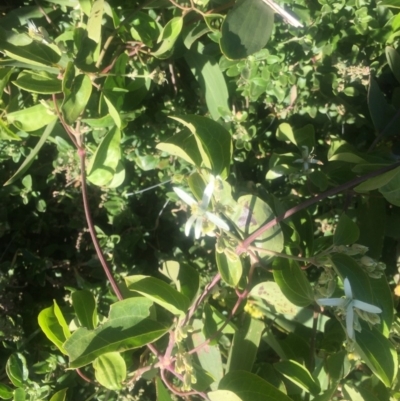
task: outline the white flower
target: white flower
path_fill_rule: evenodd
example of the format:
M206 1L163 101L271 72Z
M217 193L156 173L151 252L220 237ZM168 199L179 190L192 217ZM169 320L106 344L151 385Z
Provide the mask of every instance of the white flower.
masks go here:
M302 157L301 159L297 159L293 162L296 163L303 163L303 171L306 172L310 172L309 164L316 164L320 165L324 164L320 161L316 159L314 159L314 155L310 154L309 151L308 146L302 146Z
M192 196L188 194L180 188L174 187L173 189L178 196L187 204L192 207L192 216L188 220L185 226L185 235L189 236L190 231L193 224L195 223L195 237L196 239L200 238L204 219L207 219L213 223L217 226L229 232L229 226L220 218L214 214L207 211L208 206L211 199L214 188L214 183L215 179L212 175L209 184L206 186L201 202L197 202Z
M323 306L334 306L339 308L343 310L346 314L346 325L347 333L350 339L355 339L354 325L358 323L357 316L354 315L354 308L356 308L366 312L373 313L380 313L383 311L378 307L359 300L353 299L352 289L348 278L345 278L344 283L345 298L328 298L318 299L317 303Z

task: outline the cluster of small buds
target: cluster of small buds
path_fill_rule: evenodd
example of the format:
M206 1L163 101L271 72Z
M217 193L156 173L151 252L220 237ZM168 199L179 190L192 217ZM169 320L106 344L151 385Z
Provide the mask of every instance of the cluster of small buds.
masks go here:
M231 261L233 262L238 261L239 257L235 250L238 244L237 241L234 240L226 236L225 236L220 235L216 243L216 251L219 253L225 253L226 257Z
M325 268L318 279L314 287L314 290L317 298L327 298L331 297L334 292L336 288L336 275L333 269Z
M178 326L175 332L175 339L177 343L180 343L188 337L188 333L194 332L193 331L193 327L189 325L185 326Z
M364 246L360 244L353 244L350 246L341 245L333 247L333 252L341 253L345 254L349 256L359 255L363 255L368 251L368 247Z
M178 350L176 356L175 367L175 371L179 374L183 374L183 379L182 390L187 391L191 390L193 383L194 385L197 381L191 357L184 349L182 344L178 343Z
M386 265L382 262L378 262L370 257L363 255L358 261L361 267L365 268L364 269L371 278L379 278L383 275L383 271L386 269Z

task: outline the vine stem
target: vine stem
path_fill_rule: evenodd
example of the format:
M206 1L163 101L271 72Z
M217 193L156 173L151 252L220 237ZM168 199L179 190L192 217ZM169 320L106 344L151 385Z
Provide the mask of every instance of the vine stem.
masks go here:
M330 196L332 196L351 188L371 178L378 176L395 168L400 166L400 162L397 162L389 166L386 166L362 176L353 179L336 187L330 189L321 194L309 199L302 203L291 208L281 215L273 219L261 227L248 237L240 244L236 247L236 253L239 255L247 251L252 242L265 232L287 218L304 209Z
M83 148L78 148L78 153L80 160L81 175L82 195L84 206L84 210L88 226L92 241L104 271L111 285L114 292L119 300L123 300L122 294L109 268L97 238L94 227L88 203L88 197L86 179L86 168L85 164L86 152Z

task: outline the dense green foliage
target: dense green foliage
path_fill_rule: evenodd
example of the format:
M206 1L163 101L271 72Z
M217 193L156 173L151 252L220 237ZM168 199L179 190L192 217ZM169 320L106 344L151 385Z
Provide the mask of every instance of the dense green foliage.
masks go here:
M400 294L399 242L400 238L400 53L400 1L296 0L277 5L270 0L41 0L9 1L0 7L0 181L0 341L0 399L27 400L111 400L309 401L392 401L400 398L398 355L400 348L400 319L397 311Z

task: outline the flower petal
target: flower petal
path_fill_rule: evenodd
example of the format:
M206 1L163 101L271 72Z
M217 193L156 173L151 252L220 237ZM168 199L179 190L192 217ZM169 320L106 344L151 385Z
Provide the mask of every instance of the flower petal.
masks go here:
M353 307L363 310L367 312L374 313L380 313L383 311L378 307L359 300L353 300Z
M197 217L196 215L192 215L188 220L186 223L185 228L185 235L188 236L189 236L191 228L193 224Z
M354 325L353 327L354 321L354 312L353 308L352 303L350 303L346 311L346 328L348 335L350 339L354 339L355 338L354 329Z
M344 289L345 295L347 299L352 299L353 297L351 286L349 281L348 278L345 278L344 283Z
M341 298L324 298L320 299L317 299L317 303L320 305L325 306L334 306L341 307L345 303L345 299Z
M197 204L196 200L195 200L187 193L181 189L176 187L173 187L174 192L186 203L191 206Z
M208 185L206 187L204 191L202 199L200 205L200 210L201 208L204 212L206 210L208 206L212 196L214 189L214 183L215 179L214 176L210 175L210 181Z
M229 227L226 222L221 219L221 218L210 212L206 212L207 219L211 221L213 223L218 227L223 229L227 231L229 231Z
M195 228L195 238L198 239L200 238L202 230L202 225L203 221L202 217L197 217Z

